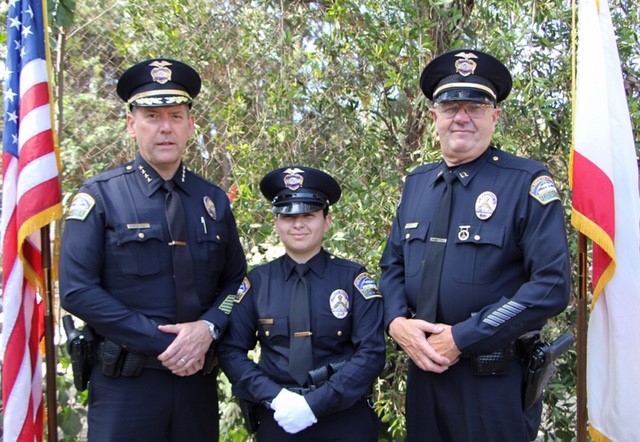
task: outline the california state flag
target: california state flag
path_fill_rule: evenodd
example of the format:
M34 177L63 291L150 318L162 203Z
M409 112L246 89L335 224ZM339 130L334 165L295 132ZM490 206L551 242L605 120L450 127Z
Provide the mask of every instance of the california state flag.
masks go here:
M571 220L574 227L591 239L593 244L592 269L593 300L591 306L587 344L587 401L590 435L596 441L640 441L640 203L636 154L617 46L607 0L578 0L577 78L574 105L574 128L570 170L573 195Z

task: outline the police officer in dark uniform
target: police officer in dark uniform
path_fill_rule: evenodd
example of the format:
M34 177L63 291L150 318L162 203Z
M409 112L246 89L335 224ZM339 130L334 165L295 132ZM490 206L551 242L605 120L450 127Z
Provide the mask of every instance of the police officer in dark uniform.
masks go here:
M491 146L491 139L502 110L496 105L508 96L513 83L506 66L490 55L476 50L462 49L445 53L428 64L422 73L420 87L433 105L430 110L439 136L443 160L417 167L407 178L400 203L381 262L382 273L380 287L385 296L385 324L389 334L409 355L406 405L408 441L528 441L536 437L541 415L541 402L524 412L522 404L523 365L517 348L522 336L543 326L547 319L561 312L568 304L570 289L570 269L563 208L558 192L548 170L538 162L509 154Z
M383 312L382 297L373 280L362 266L330 254L322 248L323 234L328 232L332 222L328 207L340 199L341 189L337 182L326 173L309 167L291 166L272 171L261 180L260 189L273 206L275 229L285 247L286 254L275 260L252 270L245 279L238 292L228 332L220 346L221 367L233 384L233 391L242 402L253 408L259 441L377 441L379 422L367 399L372 385L384 366L385 346L382 324ZM256 363L246 354L260 342L260 361ZM310 306L295 305L296 299L307 296ZM298 292L299 283L304 277L309 291ZM295 323L306 316L307 324L299 327Z
M128 105L127 126L130 136L136 140L139 152L134 161L98 175L85 182L73 199L66 219L60 257L61 306L86 322L98 337L96 360L90 376L88 426L90 441L213 441L219 438L216 368L213 346L226 328L236 292L246 272L246 263L228 198L223 190L190 171L182 161L188 138L194 133L194 118L189 109L201 86L200 76L189 65L171 59L153 59L134 65L121 76L117 86L117 93Z

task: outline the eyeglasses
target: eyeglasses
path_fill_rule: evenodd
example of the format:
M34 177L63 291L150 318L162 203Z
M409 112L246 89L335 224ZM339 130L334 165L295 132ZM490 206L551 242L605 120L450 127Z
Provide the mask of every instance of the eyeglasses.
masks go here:
M488 109L493 109L493 105L473 102L457 102L453 101L451 102L436 103L434 106L438 113L447 118L451 118L458 114L461 107L462 107L468 116L472 118L479 118L483 117Z

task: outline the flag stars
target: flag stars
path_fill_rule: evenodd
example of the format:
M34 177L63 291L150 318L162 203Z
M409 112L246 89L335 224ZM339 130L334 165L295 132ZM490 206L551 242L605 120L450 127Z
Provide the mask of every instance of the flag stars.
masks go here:
M10 102L14 102L14 99L17 95L17 93L13 92L14 91L10 88L4 92L5 100L9 100Z
M21 25L21 23L18 19L17 17L9 17L9 28L14 27L17 29L20 29Z
M27 38L28 36L33 34L33 32L31 30L31 26L24 26L22 30L22 34L24 38Z
M18 116L16 112L14 111L7 113L8 121L11 122L18 123Z

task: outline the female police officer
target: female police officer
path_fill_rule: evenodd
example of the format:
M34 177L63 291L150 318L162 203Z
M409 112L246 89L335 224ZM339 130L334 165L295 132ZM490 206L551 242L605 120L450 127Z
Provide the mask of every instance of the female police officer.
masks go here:
M382 324L382 296L362 265L333 256L322 248L323 235L329 230L332 221L327 208L339 199L341 191L337 182L326 173L309 167L291 166L272 171L263 178L260 184L261 191L273 205L275 229L285 247L286 255L251 271L240 288L231 317L229 332L220 347L221 366L232 382L235 394L242 400L256 405L259 441L376 441L379 424L367 400L370 387L384 366L385 345ZM247 357L247 352L255 347L260 342L261 356L257 364Z

